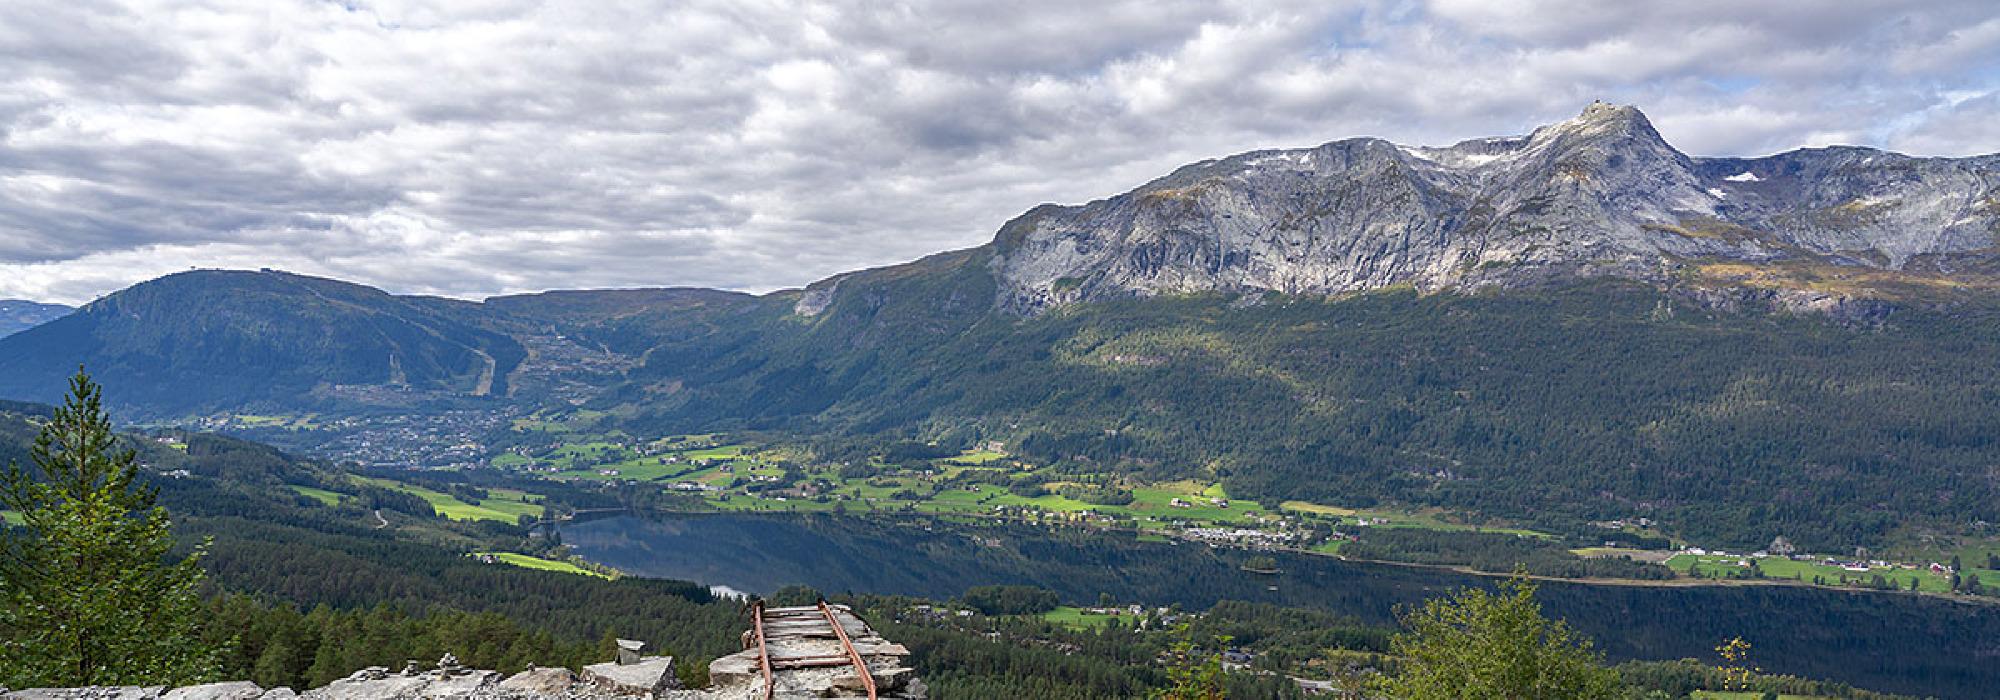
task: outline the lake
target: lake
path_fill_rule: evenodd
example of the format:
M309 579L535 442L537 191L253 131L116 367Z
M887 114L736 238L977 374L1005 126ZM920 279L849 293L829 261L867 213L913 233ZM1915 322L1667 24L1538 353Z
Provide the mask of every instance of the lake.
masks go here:
M1468 585L1489 585L1493 579L1437 570L1351 562L1311 555L1277 554L1283 573L1273 577L1240 570L1247 553L1187 543L1141 542L1129 535L1038 528L1023 524L955 523L926 518L892 521L882 518L727 514L607 518L564 525L561 538L588 559L641 576L682 579L765 594L786 584L803 584L825 591L951 598L978 584L1027 584L1058 591L1068 603L1090 604L1105 592L1120 601L1203 609L1223 599L1329 609L1374 624L1391 625L1397 608ZM1550 583L1542 584L1540 597L1550 615L1565 618L1615 660L1693 658L1713 662L1715 645L1737 635L1753 643L1756 662L1767 671L1842 681L1870 689L1951 698L1989 698L2000 685L2000 606L1966 604L1928 597L1781 586L1698 586L1662 587Z

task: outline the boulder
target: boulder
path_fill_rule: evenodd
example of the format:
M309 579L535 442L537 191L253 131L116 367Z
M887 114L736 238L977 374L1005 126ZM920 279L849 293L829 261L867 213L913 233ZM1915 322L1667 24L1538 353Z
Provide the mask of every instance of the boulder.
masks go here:
M501 681L498 687L505 691L552 696L561 695L576 682L576 675L567 669L559 667L555 668L532 668Z
M419 691L430 682L422 677L387 676L373 677L364 671L344 679L332 682L326 686L308 691L302 696L314 700L395 700L419 696Z
M642 658L638 663L624 664L613 662L597 664L585 667L582 674L583 680L609 693L624 695L648 695L664 690L677 689L681 686L674 672L672 657L655 656Z

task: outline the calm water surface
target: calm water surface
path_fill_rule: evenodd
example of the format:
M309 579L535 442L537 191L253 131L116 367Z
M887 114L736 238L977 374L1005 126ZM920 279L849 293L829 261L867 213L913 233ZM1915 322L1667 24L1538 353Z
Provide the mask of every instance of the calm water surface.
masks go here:
M1244 553L1195 545L1139 542L1129 536L1047 530L1020 525L971 525L826 516L700 515L610 518L566 525L561 536L584 557L634 574L688 580L762 594L793 583L828 591L950 598L977 584L1030 584L1058 591L1069 603L1090 603L1103 591L1120 600L1203 609L1220 600L1243 600L1328 609L1376 624L1394 624L1394 609L1467 585L1486 585L1491 579L1423 569L1354 563L1319 556L1279 555L1284 574L1269 577L1239 570ZM1612 659L1713 659L1713 646L1738 634L1754 644L1757 663L1769 671L1838 680L1871 689L1950 698L2000 698L2000 607L1909 596L1784 587L1646 587L1547 583L1540 592L1547 609L1591 636Z

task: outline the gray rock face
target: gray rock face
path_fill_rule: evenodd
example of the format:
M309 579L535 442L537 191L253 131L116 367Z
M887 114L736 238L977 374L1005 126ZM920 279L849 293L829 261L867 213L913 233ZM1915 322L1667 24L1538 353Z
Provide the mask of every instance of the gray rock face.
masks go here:
M500 683L498 687L504 691L553 696L562 694L577 682L576 675L565 668L537 668L524 671L508 678Z
M76 688L42 688L18 690L4 695L5 700L157 700L168 690L163 686L151 686L147 687L133 686L97 686Z
M1039 207L1004 227L995 243L1000 307L1020 314L1075 301L1207 291L1327 294L1407 284L1426 290L1526 284L1572 275L1613 275L1646 279L1665 277L1676 262L1721 260L1757 263L1797 259L1890 269L1914 265L1948 265L1953 256L1993 252L2000 229L2000 155L1964 159L1918 158L1861 148L1810 149L1755 159L1692 159L1667 144L1638 109L1599 103L1572 119L1517 137L1477 139L1442 148L1401 146L1377 139L1349 139L1310 149L1261 151L1190 165L1126 194L1076 207Z
M642 658L633 663L608 662L584 667L581 676L583 680L614 694L645 695L681 687L674 670L672 657L652 656Z
M254 683L245 681L215 683L178 688L162 694L162 700L256 700L266 695L266 691Z

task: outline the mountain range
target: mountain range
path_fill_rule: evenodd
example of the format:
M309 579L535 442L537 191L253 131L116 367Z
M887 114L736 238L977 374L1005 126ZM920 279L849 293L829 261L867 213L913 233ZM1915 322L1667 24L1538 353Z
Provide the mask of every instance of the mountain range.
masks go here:
M79 362L89 365L127 416L168 418L212 411L328 411L345 407L586 406L612 411L634 431L764 430L823 437L830 452L844 439L1003 440L1021 454L1076 470L1222 478L1244 495L1357 503L1379 498L1525 517L1608 518L1641 511L1678 519L1682 533L1733 543L1783 534L1812 543L1861 542L1916 523L2000 522L2000 406L2000 295L1992 294L2000 204L2000 158L1919 158L1861 148L1807 149L1754 159L1688 157L1667 144L1638 109L1594 103L1577 117L1521 135L1426 148L1358 138L1302 150L1260 151L1189 165L1125 194L1077 206L1042 205L1005 224L990 244L763 295L696 289L568 291L470 301L393 295L359 285L276 272L195 271L162 278L109 295L58 321L0 340L0 397L52 401Z
M1474 139L1443 148L1404 147L1378 139L1348 139L1309 149L1254 152L1190 165L1128 193L1078 207L1040 207L1008 225L993 245L1002 307L1024 312L1067 302L1206 291L1277 291L1296 294L1332 294L1407 284L1428 291L1537 283L1553 276L1613 275L1654 281L1731 274L1725 263L1788 264L1860 273L1901 272L1917 279L1989 268L2000 229L2000 157L1922 158L1852 147L1798 150L1764 158L1690 158L1667 144L1638 109L1598 103L1574 118L1519 137Z
M5 337L61 317L71 312L73 308L63 305L11 299L0 301L0 337Z

